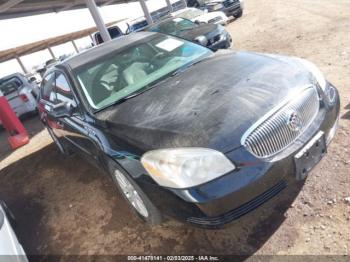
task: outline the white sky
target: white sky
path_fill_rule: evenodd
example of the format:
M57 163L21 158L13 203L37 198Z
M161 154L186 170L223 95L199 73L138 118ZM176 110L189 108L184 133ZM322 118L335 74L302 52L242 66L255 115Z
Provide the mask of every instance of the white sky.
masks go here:
M62 35L95 26L94 22L87 8L82 10L67 11L59 13L53 13L28 17L4 20L0 20L0 33L1 37L0 46L0 50L4 50L52 37ZM126 18L141 17L143 13L139 3L133 3L107 6L100 8L101 13L103 18L106 23ZM21 58L26 68L30 69L34 66L43 63L52 57L47 50L44 50L33 54L25 56ZM11 60L0 64L0 78L15 72L22 72L16 60ZM54 54L58 57L63 54L75 52L71 42L63 45L52 47ZM150 0L146 2L150 11L166 6L165 0ZM90 37L87 37L76 42L79 48L83 47L91 43Z

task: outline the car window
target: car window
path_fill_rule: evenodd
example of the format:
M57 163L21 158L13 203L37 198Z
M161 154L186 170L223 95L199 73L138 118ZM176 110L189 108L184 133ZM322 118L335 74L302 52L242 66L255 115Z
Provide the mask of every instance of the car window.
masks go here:
M64 74L60 72L56 73L56 82L55 80L56 90L55 88L57 103L64 102L68 102L72 104L70 105L76 106L76 104L70 85L66 78Z
M53 72L45 77L44 78L42 82L41 93L42 91L42 99L54 102L56 98L55 95L54 91L55 83L55 75Z
M140 42L135 42L129 45L125 50L112 53L95 61L77 68L74 73L87 100L92 107L98 110L106 107L142 89L155 84L182 67L192 64L213 54L209 49L187 41L163 35L155 35Z
M164 34L168 34L176 36L180 36L184 30L185 31L190 30L199 26L195 23L189 20L178 17L179 18L176 18L159 23L149 28L149 31L155 32L159 32Z

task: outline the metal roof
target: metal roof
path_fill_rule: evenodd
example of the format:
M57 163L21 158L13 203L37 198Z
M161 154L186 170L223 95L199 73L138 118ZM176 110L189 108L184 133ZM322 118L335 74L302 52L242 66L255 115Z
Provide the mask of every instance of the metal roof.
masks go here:
M39 41L21 46L1 51L0 52L0 63L18 57L26 55L43 50L49 47L62 44L72 40L78 39L89 35L97 31L97 27L93 27L68 34L50 38L45 40ZM105 24L109 26L124 20L120 20Z
M0 19L18 18L19 17L35 15L53 12L60 12L64 11L77 9L82 8L86 8L86 2L83 0L43 0L0 0ZM94 0L98 6L102 6L115 4L119 4L131 2L134 2L134 0Z

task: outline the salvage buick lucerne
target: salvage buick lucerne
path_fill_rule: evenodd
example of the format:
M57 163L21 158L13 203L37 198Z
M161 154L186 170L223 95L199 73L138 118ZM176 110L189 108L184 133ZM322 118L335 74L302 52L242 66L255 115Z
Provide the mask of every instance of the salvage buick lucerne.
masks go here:
M177 218L195 225L208 228L218 228L256 208L278 194L287 186L295 185L294 181L306 179L310 171L326 154L328 145L336 132L339 113L339 97L336 88L328 82L313 63L297 58L245 52L220 51L215 54L207 48L188 41L157 33L141 32L114 40L75 56L55 66L45 75L41 91L39 106L41 118L61 153L70 154L73 149L107 172L137 215L150 224L160 223L163 215Z

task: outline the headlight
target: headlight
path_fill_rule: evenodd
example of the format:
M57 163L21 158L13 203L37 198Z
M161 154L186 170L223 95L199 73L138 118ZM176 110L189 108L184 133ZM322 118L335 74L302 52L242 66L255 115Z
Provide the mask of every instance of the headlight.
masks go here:
M323 74L318 68L316 65L309 61L304 59L299 59L300 62L312 73L315 78L315 79L321 88L328 99L329 103L331 104L335 101L336 95L336 91L334 87L327 83L326 79Z
M299 59L300 62L312 73L315 78L315 79L318 83L322 89L324 91L325 91L327 84L327 82L323 74L318 68L316 65L309 61L304 59Z
M142 156L141 161L144 167L155 181L161 186L173 188L190 188L210 181L226 174L234 170L236 166L221 153L212 149L198 148L177 148L175 149L165 149L152 151L148 152Z

